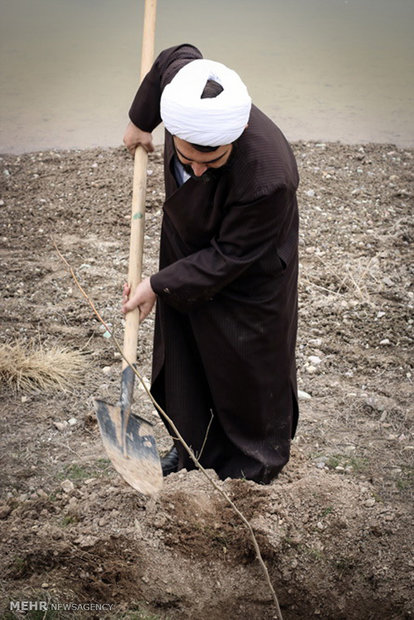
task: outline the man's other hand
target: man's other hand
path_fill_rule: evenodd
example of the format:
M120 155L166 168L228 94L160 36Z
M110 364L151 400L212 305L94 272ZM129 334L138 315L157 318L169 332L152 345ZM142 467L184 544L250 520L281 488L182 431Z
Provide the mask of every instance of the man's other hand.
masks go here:
M128 284L124 284L122 300L122 312L125 314L138 307L140 315L140 322L142 322L148 315L151 311L156 301L156 295L152 289L149 278L145 278L138 286L132 296L130 296L130 288Z
M152 134L148 132L142 130L137 127L130 121L126 128L123 140L124 143L129 152L133 155L136 149L139 145L143 146L145 150L149 153L154 151L154 147L152 139Z

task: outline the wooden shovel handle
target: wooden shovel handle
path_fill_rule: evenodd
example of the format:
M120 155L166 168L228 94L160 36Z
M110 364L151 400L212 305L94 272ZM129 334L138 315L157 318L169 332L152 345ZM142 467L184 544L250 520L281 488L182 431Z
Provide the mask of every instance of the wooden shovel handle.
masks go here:
M132 295L141 280L143 259L144 230L145 222L145 209L147 166L148 155L144 147L140 146L135 150L131 222L128 282ZM145 0L145 7L141 59L141 82L151 68L154 56L155 36L156 0ZM129 363L134 364L137 358L138 333L139 323L139 309L138 308L126 314L123 352L126 359L123 363L123 370Z

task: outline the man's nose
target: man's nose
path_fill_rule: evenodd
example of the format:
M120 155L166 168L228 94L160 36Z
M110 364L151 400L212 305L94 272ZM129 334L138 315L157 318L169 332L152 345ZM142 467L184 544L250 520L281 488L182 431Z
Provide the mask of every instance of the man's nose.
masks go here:
M196 163L192 163L191 166L195 175L196 176L200 176L207 170L207 166L204 164Z

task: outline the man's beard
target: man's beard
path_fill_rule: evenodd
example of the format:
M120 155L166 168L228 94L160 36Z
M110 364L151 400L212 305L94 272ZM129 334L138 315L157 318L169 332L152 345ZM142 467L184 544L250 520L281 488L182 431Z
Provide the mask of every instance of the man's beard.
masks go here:
M213 180L218 180L222 174L229 170L232 166L234 162L236 152L238 148L238 141L236 140L233 144L232 150L226 163L218 168L210 168L205 171L202 175L196 176L191 166L187 164L182 164L184 169L194 180L204 182L202 183L207 183Z
M203 183L207 183L215 179L218 179L221 173L221 168L217 168L215 169L211 168L206 170L202 175L196 176L191 166L187 164L182 164L185 171L189 174L191 178L197 181L201 181Z

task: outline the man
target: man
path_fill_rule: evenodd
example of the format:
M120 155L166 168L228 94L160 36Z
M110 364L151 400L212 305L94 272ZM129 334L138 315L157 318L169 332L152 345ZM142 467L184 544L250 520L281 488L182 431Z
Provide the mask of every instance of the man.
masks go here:
M244 478L267 484L274 479L288 460L291 439L295 431L298 415L295 358L294 354L297 322L298 219L296 197L298 175L294 157L283 135L273 122L252 104L246 88L237 74L221 64L204 59L197 48L186 44L162 51L143 81L133 101L124 141L131 154L140 143L149 151L153 150L151 132L163 120L166 128L164 162L166 197L161 235L159 272L142 281L135 291L124 289L123 312L139 307L141 321L157 302L153 360L152 393L171 418L204 467L214 469L221 478ZM193 462L176 439L173 448L162 461L164 475L182 468L193 469Z

